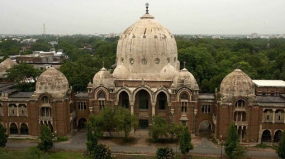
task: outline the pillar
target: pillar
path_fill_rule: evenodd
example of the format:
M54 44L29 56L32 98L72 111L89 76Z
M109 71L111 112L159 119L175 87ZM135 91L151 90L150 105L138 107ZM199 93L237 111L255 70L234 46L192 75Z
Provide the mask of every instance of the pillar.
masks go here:
M16 104L17 110L17 116L19 116L19 112L18 105L20 104Z
M272 123L275 123L275 113L276 109L272 109L273 111L272 115L273 113L273 118Z
M155 105L153 103L152 108L152 116L156 115L155 114Z
M129 106L131 106L131 114L134 115L134 105L133 104Z

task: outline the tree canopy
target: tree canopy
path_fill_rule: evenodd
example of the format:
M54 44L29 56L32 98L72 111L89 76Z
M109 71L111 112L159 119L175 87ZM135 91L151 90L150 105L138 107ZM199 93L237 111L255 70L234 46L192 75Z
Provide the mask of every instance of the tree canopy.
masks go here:
M7 142L8 136L6 133L6 130L2 124L0 122L0 149L1 147L4 148L5 147Z
M277 155L281 158L284 159L285 159L285 131L283 131L281 135L281 139L276 150Z

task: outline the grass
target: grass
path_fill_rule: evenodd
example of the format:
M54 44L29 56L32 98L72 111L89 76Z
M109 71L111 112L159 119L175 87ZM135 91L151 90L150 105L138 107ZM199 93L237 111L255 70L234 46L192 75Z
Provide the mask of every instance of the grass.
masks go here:
M117 144L124 145L132 145L137 143L138 139L138 138L133 137L129 137L128 141L127 139L126 141L124 137L112 137L108 136L106 137L101 137L100 140L109 140Z

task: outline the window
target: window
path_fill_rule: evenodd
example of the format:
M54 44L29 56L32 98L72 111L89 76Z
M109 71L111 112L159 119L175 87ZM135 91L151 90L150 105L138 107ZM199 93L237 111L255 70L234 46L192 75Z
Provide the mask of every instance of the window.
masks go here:
M99 98L105 98L105 95L102 91L101 93L100 91L98 99Z
M103 109L105 105L105 101L103 100L99 100L99 109L102 110Z
M159 96L159 109L163 109L162 110L166 109L166 95L164 93L160 93Z
M210 113L211 111L211 105L202 105L201 107L201 111L204 113Z
M86 103L84 102L80 102L76 104L78 104L78 110L86 110Z
M1 103L0 106L0 116L3 116L3 107Z
M187 111L187 102L181 102L181 111L184 113L188 112Z
M49 98L47 96L43 96L42 99L42 103L49 103Z
M181 96L181 99L188 100L188 95L185 93L184 92Z
M148 93L145 91L143 90L139 92L139 109L148 109L148 100L149 102L148 97Z
M245 101L243 100L239 100L237 101L235 106L237 107L241 107L241 108L245 106Z

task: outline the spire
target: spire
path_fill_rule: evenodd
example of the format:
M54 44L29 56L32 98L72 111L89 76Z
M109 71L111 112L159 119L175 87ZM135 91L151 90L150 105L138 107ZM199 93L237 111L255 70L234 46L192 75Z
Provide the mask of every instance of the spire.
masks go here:
M145 4L146 8L146 14L150 14L149 13L148 11L150 10L148 10L149 4L150 3L147 3Z

